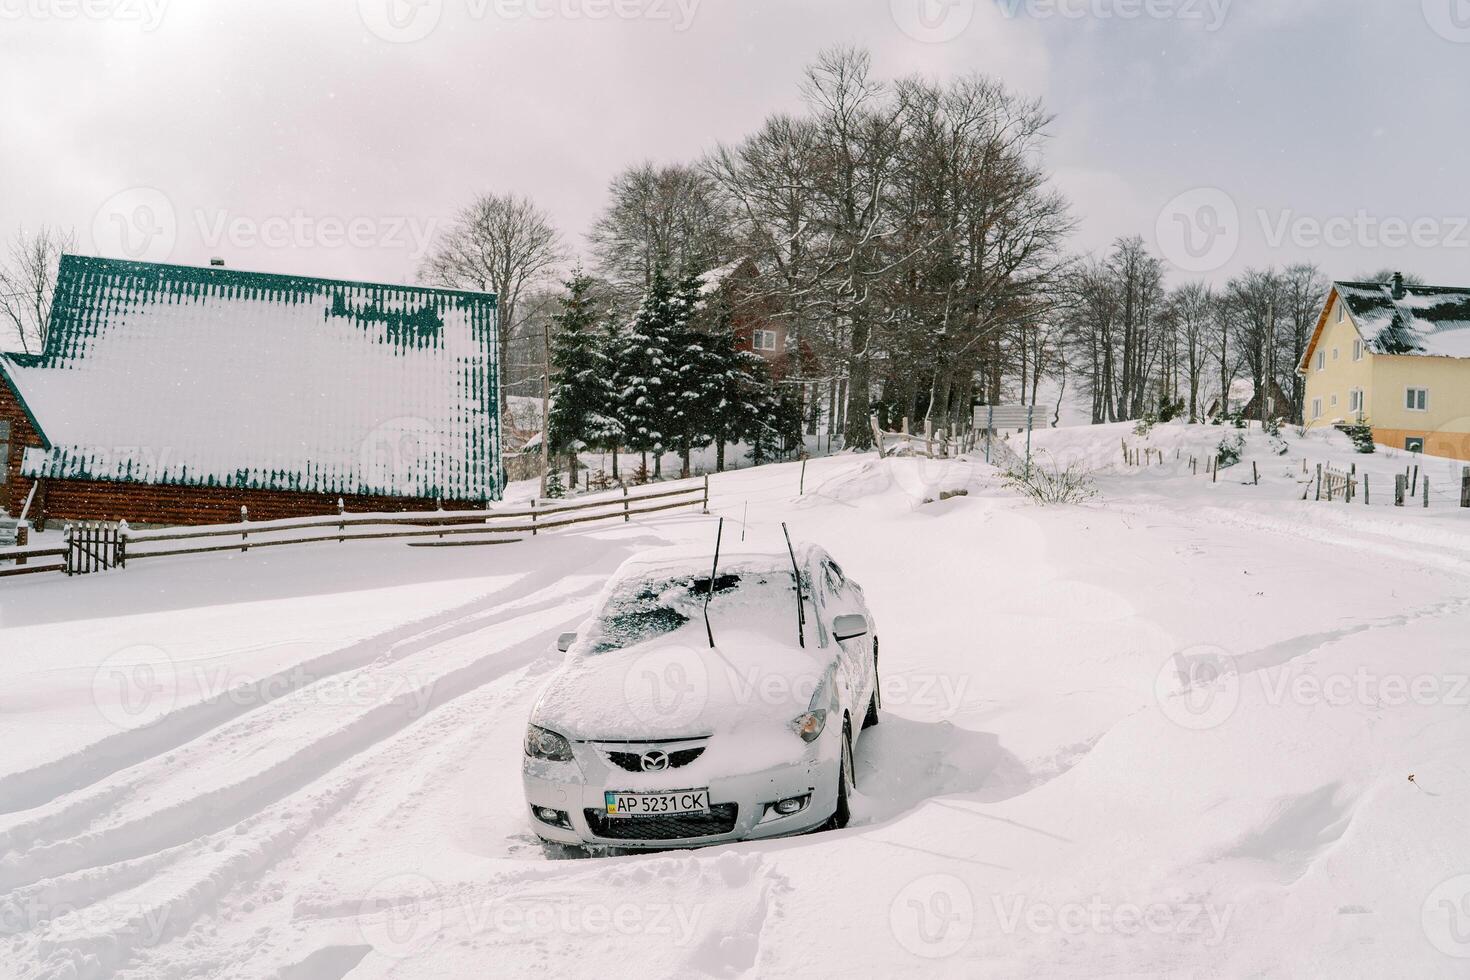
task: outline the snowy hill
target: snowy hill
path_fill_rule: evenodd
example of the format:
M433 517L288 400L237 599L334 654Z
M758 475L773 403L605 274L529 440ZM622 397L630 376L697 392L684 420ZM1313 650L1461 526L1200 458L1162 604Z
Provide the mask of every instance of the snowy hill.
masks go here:
M1392 476L1414 462L1399 454L1357 457L1340 435L1285 436L1286 456L1254 431L1240 463L1212 479L1188 467L1233 430L1163 425L1144 438L1125 425L1039 432L1038 449L1094 469L1099 496L1085 506L1036 507L982 462L840 456L809 462L802 497L795 463L712 477L712 510L751 543L779 541L779 525L827 547L862 586L882 628L884 719L859 748L854 826L840 832L691 852L550 861L524 825L519 775L525 721L562 630L576 629L605 578L626 555L655 546L712 542L715 518L693 512L541 536L502 548L436 550L372 544L181 559L99 576L0 585L0 912L5 964L22 976L228 977L667 976L997 976L1201 975L1464 976L1470 876L1470 712L1469 512L1456 507L1458 463L1429 460L1432 508L1391 506ZM1301 500L1320 461L1372 474L1372 505ZM1160 451L1155 466L1124 466L1123 445Z

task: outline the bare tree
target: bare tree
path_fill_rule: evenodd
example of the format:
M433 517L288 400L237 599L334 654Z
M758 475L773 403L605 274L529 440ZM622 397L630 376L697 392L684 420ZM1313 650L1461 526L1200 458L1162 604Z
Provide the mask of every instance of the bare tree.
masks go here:
M718 184L703 167L682 165L659 167L647 162L625 170L611 181L609 206L597 219L589 235L600 272L619 289L620 299L627 305L637 302L651 281L655 267L679 275L703 273L726 260L730 252L730 216L719 193Z
M7 338L0 333L0 349L17 345L22 352L37 353L44 349L49 329L51 306L61 255L76 248L74 234L42 225L33 235L21 228L0 265L0 327L14 336Z
M527 198L521 196L486 194L461 210L453 226L436 244L419 271L423 281L444 287L494 292L498 295L500 357L505 359L514 332L520 327L521 300L528 290L549 277L565 254L560 235L548 215ZM499 396L502 413L507 407L507 387L501 384Z
M1216 301L1211 289L1203 282L1192 282L1175 289L1170 295L1167 304L1167 312L1180 345L1178 367L1182 368L1188 393L1188 416L1191 423L1203 418L1205 408L1203 378L1211 347L1210 332L1216 324L1214 312Z

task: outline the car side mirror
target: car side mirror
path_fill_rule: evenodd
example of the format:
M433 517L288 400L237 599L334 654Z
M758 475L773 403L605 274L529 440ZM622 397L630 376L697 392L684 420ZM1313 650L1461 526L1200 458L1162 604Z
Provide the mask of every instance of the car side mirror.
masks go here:
M567 632L559 635L557 639L557 649L565 654L577 640L578 634L574 632Z
M840 642L860 637L867 634L869 630L869 625L865 616L860 614L845 614L837 616L833 622L832 631L836 640Z

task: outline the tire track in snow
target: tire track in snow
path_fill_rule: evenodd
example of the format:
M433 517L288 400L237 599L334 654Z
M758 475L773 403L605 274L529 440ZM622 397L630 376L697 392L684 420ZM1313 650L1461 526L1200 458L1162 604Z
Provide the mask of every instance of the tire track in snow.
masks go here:
M179 799L162 807L119 820L108 827L52 843L41 844L0 861L0 890L20 887L45 878L109 864L161 850L233 824L314 781L344 761L388 737L437 708L534 660L545 648L556 628L567 623L564 599L548 603L549 609L511 621L523 629L508 643L444 672L352 717L326 735L314 738L237 782ZM187 779L192 769L185 763L177 770ZM297 692L279 703L290 704L303 693Z
M291 694L303 686L302 679L314 683L369 664L381 658L396 659L438 642L436 635L447 628L476 629L472 624L493 625L494 611L546 588L564 574L558 566L525 575L508 589L486 595L444 612L415 620L277 672L223 694L173 711L149 724L112 735L64 757L27 770L0 777L0 815L32 809L93 784L124 769L163 754L241 716ZM0 834L0 853L13 845L13 831ZM488 610L490 615L480 620L475 616Z

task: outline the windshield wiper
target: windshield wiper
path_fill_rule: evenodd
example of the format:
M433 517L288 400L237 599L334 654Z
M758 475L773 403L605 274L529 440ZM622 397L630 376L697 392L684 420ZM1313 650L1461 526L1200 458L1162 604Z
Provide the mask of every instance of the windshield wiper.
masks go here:
M717 537L711 574L703 606L703 614L710 649L715 649L715 642L709 620L708 613L708 608L716 586L718 563L724 518L720 517L717 529Z
M799 644L804 649L804 626L805 618L803 593L799 569L794 553L787 525L783 521L782 526L792 563L797 599L798 634Z

